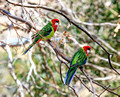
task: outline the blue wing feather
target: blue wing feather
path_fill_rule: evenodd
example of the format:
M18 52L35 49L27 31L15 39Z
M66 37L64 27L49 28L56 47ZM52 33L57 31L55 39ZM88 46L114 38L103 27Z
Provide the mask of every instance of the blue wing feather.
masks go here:
M75 74L77 70L77 67L72 67L73 69L70 68L67 73L65 80L65 84L68 85L70 84L73 78L73 77ZM74 71L73 72L73 70L74 70Z

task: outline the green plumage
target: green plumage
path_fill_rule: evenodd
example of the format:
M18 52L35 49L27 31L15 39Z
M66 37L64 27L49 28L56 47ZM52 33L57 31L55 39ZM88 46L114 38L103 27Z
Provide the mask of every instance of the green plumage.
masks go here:
M77 63L79 67L80 66L84 64L86 59L87 59L87 55L85 51L84 52L83 48L80 48L73 56L71 60L70 66L71 65L73 65Z
M77 68L82 65L86 63L87 59L87 55L83 48L80 48L82 49L78 49L80 50L74 54L71 60L70 67L67 73L65 80L65 84L68 85L69 85L72 80L73 77L76 72ZM75 66L74 67L74 65L75 65Z
M38 33L33 35L32 38L36 40L34 41L40 40L38 39L46 40L52 37L53 37L54 33L54 30L52 26L52 22L50 21L47 25L42 28Z
M37 43L42 40L46 40L52 37L53 37L54 33L54 30L52 26L52 22L50 21L47 25L42 28L39 32L33 35L32 36L33 42L30 46L29 44L28 50L27 48L23 54L26 54L32 46L36 44Z

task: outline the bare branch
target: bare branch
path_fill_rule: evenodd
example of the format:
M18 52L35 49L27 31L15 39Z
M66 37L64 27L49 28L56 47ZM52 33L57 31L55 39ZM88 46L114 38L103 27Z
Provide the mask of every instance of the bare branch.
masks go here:
M58 1L61 6L61 12L65 13L63 14L67 14L77 23L79 23L83 25L92 26L111 26L116 27L118 25L113 23L108 22L102 23L92 23L84 22L79 19L75 13L75 11L74 13L71 9L64 5L65 4L61 1L63 0L58 0Z
M20 95L20 97L24 97L24 92L22 84L20 81L21 80L18 80L15 74L15 73L12 62L13 60L11 51L9 46L7 44L6 46L6 50L8 54L9 59L8 64L8 66L9 72L16 83L18 87L18 91ZM8 29L7 43L8 44L9 44L10 32Z
M36 66L34 63L34 61L32 59L32 47L30 52L29 50L29 58L31 65L27 78L27 81L29 81L31 74L32 76L32 70L36 76L37 75ZM33 33L30 33L30 37L31 39L31 34ZM29 42L32 43L32 40Z
M60 64L60 74L61 80L63 83L64 85L64 82L62 78L61 65L61 61ZM71 86L67 86L71 88L76 96L79 97L76 92L74 88Z
M99 97L111 86L109 85L104 91L100 93Z
M94 97L96 97L96 95L95 88L94 88L92 83L93 83L91 79L87 76L85 77L89 80L93 91ZM79 67L79 69L83 72L84 72L85 75L84 69L83 71L83 67ZM86 73L86 75L87 75L87 74Z
M120 96L120 94L118 94L114 92L109 89L105 89L107 88L97 82L93 80L92 81L93 83L101 87L109 92L118 96ZM84 70L82 69L80 69L85 76L88 77L88 76Z

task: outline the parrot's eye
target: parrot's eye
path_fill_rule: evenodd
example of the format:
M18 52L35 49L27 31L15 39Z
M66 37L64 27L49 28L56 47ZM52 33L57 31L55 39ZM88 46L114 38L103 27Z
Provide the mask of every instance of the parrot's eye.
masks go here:
M87 49L90 50L90 48Z

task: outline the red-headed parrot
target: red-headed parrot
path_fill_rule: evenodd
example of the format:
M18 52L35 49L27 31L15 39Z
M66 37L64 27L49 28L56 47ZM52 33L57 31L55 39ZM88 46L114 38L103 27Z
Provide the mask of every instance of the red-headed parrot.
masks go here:
M83 65L87 62L87 58L89 55L89 54L91 47L89 46L85 46L81 48L74 54L70 63L70 67L67 73L65 80L65 84L68 85L70 84L73 78L73 77L75 74L77 70L77 68Z
M54 34L57 29L59 22L59 20L57 19L53 19L45 26L37 33L32 36L33 42L30 46L29 44L29 46L25 51L23 54L25 54L29 51L32 46L33 48L33 44L34 46L35 44L40 42L42 40L46 40L54 36Z

